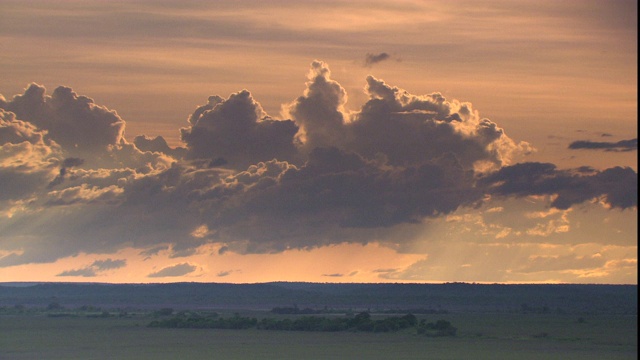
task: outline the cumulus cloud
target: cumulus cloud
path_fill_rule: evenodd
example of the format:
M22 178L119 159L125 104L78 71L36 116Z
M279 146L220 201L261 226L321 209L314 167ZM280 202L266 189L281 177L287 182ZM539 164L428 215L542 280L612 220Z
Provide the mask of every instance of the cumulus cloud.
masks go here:
M137 148L142 151L156 152L165 154L177 159L183 158L186 154L186 149L182 147L178 147L174 148L169 147L166 141L162 136L158 136L152 139L144 135L139 135L134 138L134 143Z
M17 119L15 114L0 109L0 183L2 187L0 194L0 200L17 200L31 197L36 191L44 189L49 182L55 179L59 165L62 161L62 155L60 147L54 142L46 139L47 132L40 129L28 122Z
M181 129L181 137L187 146L187 157L193 159L208 159L215 160L219 163L238 170L244 169L248 166L260 161L268 161L275 158L287 161L295 160L296 154L296 149L294 145L294 137L298 130L294 122L289 120L275 120L267 116L258 102L254 100L248 91L244 90L237 93L231 94L226 100L219 97L210 97L207 105L199 107L190 118L191 126Z
M294 248L310 249L331 244L381 242L399 248L416 234L410 227L467 208L477 209L489 196L509 198L544 194L553 198L551 205L561 210L595 199L613 208L637 207L637 173L628 168L560 170L552 164L514 163L534 149L527 142L514 142L498 124L481 116L471 103L445 98L440 92L417 96L369 75L364 89L368 99L358 111L346 112L347 91L332 77L327 63L313 61L302 96L283 106L284 119L271 118L246 89L225 97L211 96L189 116L187 126L179 130L185 147L170 148L162 137L137 136L131 144L123 138L125 123L115 112L93 103L91 99L60 86L49 97L42 86L31 84L23 94L0 102L0 184L5 191L0 192L0 243L5 254L0 260L0 266L53 261L82 252L98 254L127 247L137 248L143 256L152 257L165 250L170 258L192 256L200 246L216 242L221 252L272 253ZM194 265L184 263L157 271L149 277L178 276L196 271ZM100 270L100 263L81 269L86 274Z
M369 159L384 158L392 165L411 165L431 161L442 156L453 156L466 168L473 166L499 166L510 162L519 156L534 150L527 142L516 143L505 134L504 130L488 119L480 117L470 103L463 103L456 100L448 101L439 93L424 95L413 95L402 89L387 84L383 81L372 76L367 77L365 91L369 98L359 111L347 115L344 108L347 98L346 90L331 78L331 73L326 63L315 61L312 66L304 95L283 109L302 128L298 136L302 144L301 148L308 153L316 148L333 146L357 153Z
M583 140L573 142L569 145L568 149L588 149L610 151L620 152L637 150L637 138L628 140L623 140L616 142L598 142Z
M283 108L285 115L289 115L302 130L296 136L302 144L304 150L309 151L317 147L331 146L341 142L344 134L344 127L347 116L344 107L347 101L347 92L337 81L331 79L331 73L329 67L324 62L314 61L308 74L307 88L303 95L299 97L292 103Z
M23 94L15 95L10 101L0 100L0 110L27 124L31 129L14 130L11 139L7 138L11 132L3 131L0 135L0 140L16 142L16 136L31 136L31 143L36 135L42 138L43 143L54 148L59 158L82 159L81 163L62 164L61 177L52 184L57 185L64 177L65 168L72 166L82 166L86 168L115 168L130 167L136 169L167 167L177 157L181 155L181 149L170 149L165 153L156 153L144 152L126 141L124 135L126 123L116 112L105 107L95 104L92 98L77 94L70 88L62 86L56 88L51 95L46 95L46 89L42 86L32 83L25 90ZM153 145L160 146L162 141L157 139ZM151 146L141 140L141 144Z
M147 276L151 278L166 277L176 277L183 276L187 275L196 271L197 267L198 266L187 263L178 264L166 267L156 272L151 273Z
M83 96L79 96L70 88L61 86L55 89L51 96L45 95L46 89L42 86L33 83L28 86L23 95L15 95L11 101L0 103L1 107L16 114L18 118L29 122L41 129L46 130L49 137L54 141L72 153L79 151L105 151L109 145L119 144L123 141L125 124L124 120L120 118L116 112L95 104L93 99Z

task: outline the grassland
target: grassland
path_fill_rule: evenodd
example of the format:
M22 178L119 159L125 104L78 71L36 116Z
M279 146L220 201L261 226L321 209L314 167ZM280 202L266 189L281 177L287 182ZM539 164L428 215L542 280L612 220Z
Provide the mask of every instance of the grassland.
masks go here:
M546 359L578 360L601 359L637 359L637 286L589 285L489 285L454 283L446 284L324 284L302 283L228 284L207 283L143 284L83 284L45 283L41 284L0 284L0 359L298 359ZM280 319L301 317L307 308L317 311L314 316L351 316L362 311L369 311L374 319L405 315L408 311L429 323L444 319L457 329L456 336L432 337L419 335L416 327L383 333L358 331L316 332L265 330L255 328L235 330L150 327L153 321L167 319L183 311L208 316L214 311L224 318L234 316ZM269 310L292 306L301 313L274 313ZM169 307L176 310L170 315L158 310Z
M564 314L500 313L456 313L417 316L430 322L442 318L449 321L459 329L456 337L431 338L417 335L414 328L392 333L338 332L334 333L256 330L179 329L153 328L146 326L157 317L151 312L130 313L121 317L115 312L103 317L90 317L80 312L67 316L55 317L47 310L0 315L0 359L7 359L525 359L580 359L637 359L637 315L601 314L579 316ZM260 318L278 316L267 312L254 311L241 314Z

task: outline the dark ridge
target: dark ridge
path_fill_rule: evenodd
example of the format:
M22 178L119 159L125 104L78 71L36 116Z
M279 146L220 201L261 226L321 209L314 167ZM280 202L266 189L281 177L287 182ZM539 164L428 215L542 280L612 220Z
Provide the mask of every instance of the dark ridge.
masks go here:
M637 285L604 285L556 284L522 285L450 283L440 284L371 284L355 283L349 284L286 282L249 284L211 283L124 284L76 283L36 283L31 285L23 283L0 283L0 306L45 307L54 301L64 307L73 308L87 305L106 308L160 308L169 306L178 309L268 309L291 306L313 309L367 309L373 311L416 309L455 312L495 312L512 311L529 312L637 314Z

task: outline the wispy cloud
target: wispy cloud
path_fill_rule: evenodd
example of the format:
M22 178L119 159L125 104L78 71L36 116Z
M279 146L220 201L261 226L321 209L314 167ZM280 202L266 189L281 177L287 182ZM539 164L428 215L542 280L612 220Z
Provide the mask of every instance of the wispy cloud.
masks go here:
M623 140L616 142L601 142L591 141L585 140L575 141L570 144L568 148L573 150L582 149L599 150L620 152L637 150L638 142L637 138L628 140Z
M124 259L118 259L114 260L109 258L110 259L98 260L94 261L92 264L87 266L83 268L64 271L56 275L61 277L70 276L93 277L98 276L102 272L115 269L121 268L126 266L127 261Z
M156 272L151 273L147 276L151 278L170 277L178 277L187 275L192 273L196 271L197 267L198 266L187 263L181 263L170 266L166 267Z
M322 274L323 277L336 277L334 278L344 277L344 274L340 273L332 273L328 274Z

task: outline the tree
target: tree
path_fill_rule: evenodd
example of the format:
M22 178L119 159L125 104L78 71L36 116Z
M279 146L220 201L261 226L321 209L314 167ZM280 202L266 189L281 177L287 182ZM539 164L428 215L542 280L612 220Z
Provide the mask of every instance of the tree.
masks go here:
M62 305L56 301L49 303L48 307L47 305L47 310L59 310L63 309Z
M423 334L427 336L435 337L446 336L456 336L457 328L453 327L449 321L443 320L439 320L434 323L426 323L423 319L419 325L417 329L418 334Z

